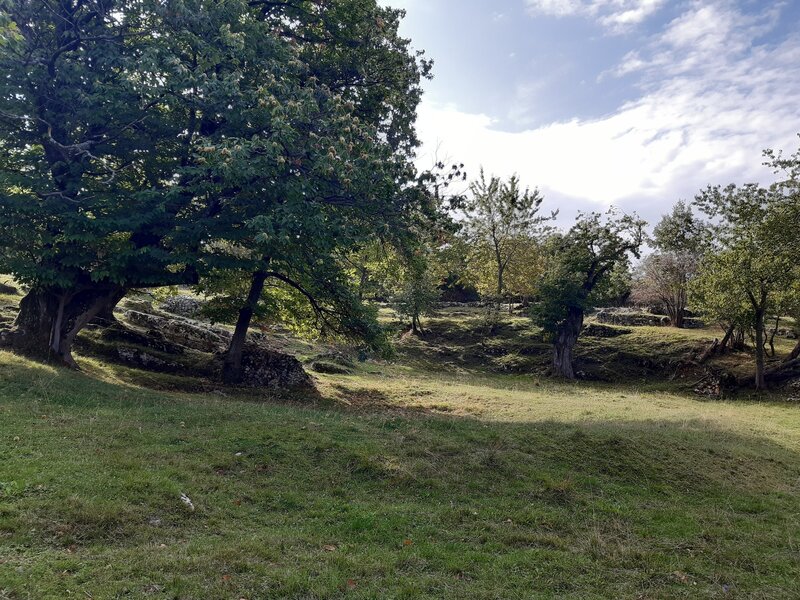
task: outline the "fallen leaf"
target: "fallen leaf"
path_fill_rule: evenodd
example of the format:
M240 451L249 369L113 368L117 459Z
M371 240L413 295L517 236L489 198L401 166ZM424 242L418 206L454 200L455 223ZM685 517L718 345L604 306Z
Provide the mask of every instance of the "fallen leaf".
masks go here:
M231 576L229 574L226 574L222 575L222 581L227 582L228 582L231 580Z
M338 549L337 546L333 545L325 545L324 544L323 549L328 552L333 552L337 550Z
M356 581L352 579L348 579L346 583L348 588L350 589L354 589L357 587L357 583Z
M405 546L409 546L413 545L413 541L409 539L405 539L403 542L404 547Z

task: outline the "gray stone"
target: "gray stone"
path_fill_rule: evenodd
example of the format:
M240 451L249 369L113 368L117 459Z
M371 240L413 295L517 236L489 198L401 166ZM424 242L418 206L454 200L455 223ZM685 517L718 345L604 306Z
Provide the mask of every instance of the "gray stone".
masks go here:
M311 365L312 370L318 373L336 375L348 375L353 373L349 368L331 362L321 361L314 361Z
M185 295L176 295L168 298L161 303L160 308L164 311L179 316L192 318L198 315L202 307L202 302L198 299L194 297Z
M180 365L159 358L140 349L123 346L116 347L118 358L124 363L143 368L157 371L174 372L180 369Z
M213 353L221 351L228 345L232 334L226 330L179 317L171 318L130 310L125 313L125 317L131 324L158 332L166 339L177 344L200 351Z
M283 389L301 387L310 387L312 383L310 378L296 358L253 343L248 343L245 347L242 358L243 376L243 385L250 387Z
M587 337L606 338L611 338L629 334L633 331L628 329L598 324L590 324L583 328L582 334Z

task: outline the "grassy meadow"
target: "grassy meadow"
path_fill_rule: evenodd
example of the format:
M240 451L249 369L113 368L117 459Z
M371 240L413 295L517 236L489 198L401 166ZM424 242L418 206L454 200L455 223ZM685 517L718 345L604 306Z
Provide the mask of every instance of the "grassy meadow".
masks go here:
M0 599L120 598L210 599L322 598L796 598L800 576L800 406L779 396L711 401L690 395L679 385L645 386L632 376L627 383L559 383L473 359L468 316L449 315L464 325L459 339L442 340L435 319L428 338L403 341L395 361L360 363L351 375L315 375L317 392L278 398L197 383L194 393L179 392L178 377L144 373L84 355L82 374L45 366L0 351ZM525 324L511 318L494 342L527 361L524 351ZM635 334L652 340L658 333L643 328Z

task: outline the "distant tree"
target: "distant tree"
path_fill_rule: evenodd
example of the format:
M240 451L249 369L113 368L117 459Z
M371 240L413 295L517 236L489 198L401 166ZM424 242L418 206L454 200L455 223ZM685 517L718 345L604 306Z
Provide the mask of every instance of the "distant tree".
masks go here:
M666 313L669 318L671 326L679 328L683 327L688 301L688 284L697 267L697 259L689 254L680 254L672 252L665 253L655 253L646 257L636 270L632 299L635 303L644 305L661 307Z
M515 267L515 262L522 258L529 240L535 237L546 221L552 219L555 215L546 216L539 213L543 198L538 190L522 189L518 178L514 175L505 182L494 176L487 179L482 169L479 178L470 185L471 198L466 203L466 214L465 233L472 246L470 271L480 290L491 295L499 303L507 290L506 273Z
M418 256L408 262L399 278L397 290L392 299L392 305L400 316L410 319L410 332L417 335L424 333L421 317L434 314L436 305L441 295L440 285L441 279L424 259Z
M709 232L707 226L695 217L690 206L683 202L678 202L671 213L664 216L654 230L653 240L655 252L647 257L637 269L633 293L633 300L638 303L661 307L665 310L673 327L683 328L688 299L688 284L695 274L701 257L708 247Z
M582 328L586 312L604 301L612 289L612 273L621 265L627 265L631 256L638 257L644 237L643 230L645 223L634 216L617 214L611 210L606 216L596 213L580 215L575 225L566 234L557 234L551 239L549 264L537 293L537 300L532 307L531 315L534 322L553 338L552 370L555 375L574 380L573 352Z
M779 178L774 187L777 193L783 197L783 201L773 208L774 220L785 225L778 230L782 235L776 236L775 243L780 245L785 253L796 265L800 265L800 148L792 154L786 157L781 151L765 150L767 164L773 168L774 172ZM791 287L783 291L784 305L789 316L793 318L795 331L800 338L800 269L797 269L796 277ZM790 362L800 358L800 340L786 360Z
M696 217L690 204L680 201L675 204L671 213L663 216L659 223L654 227L653 236L654 247L658 252L665 253L686 254L696 256L701 255L708 247L710 231L705 223Z
M507 295L511 298L519 300L526 305L535 294L538 282L544 273L546 261L544 249L544 240L537 235L519 236L512 244L516 247L514 252L517 258L510 262L504 275L504 283Z

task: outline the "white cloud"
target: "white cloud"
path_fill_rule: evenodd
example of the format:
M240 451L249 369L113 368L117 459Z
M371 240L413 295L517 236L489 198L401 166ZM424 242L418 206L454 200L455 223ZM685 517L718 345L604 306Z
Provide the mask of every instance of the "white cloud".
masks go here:
M529 10L533 15L542 14L560 17L577 16L596 19L604 26L616 31L620 31L630 26L641 22L656 12L665 4L665 0L525 0Z
M796 149L800 122L800 37L793 36L772 47L754 43L774 19L774 13L750 17L721 2L714 4L694 5L689 12L672 22L650 47L626 57L616 72L638 72L642 78L642 96L600 119L560 122L518 133L498 131L491 116L465 113L456 107L425 103L420 111L419 128L428 153L441 142L440 154L464 162L472 175L482 165L500 176L518 172L527 185L538 186L568 212L570 207L615 204L634 208L650 218L666 211L675 200L692 195L707 184L769 180L771 173L762 166L761 152L765 147ZM424 167L429 156L419 159Z

